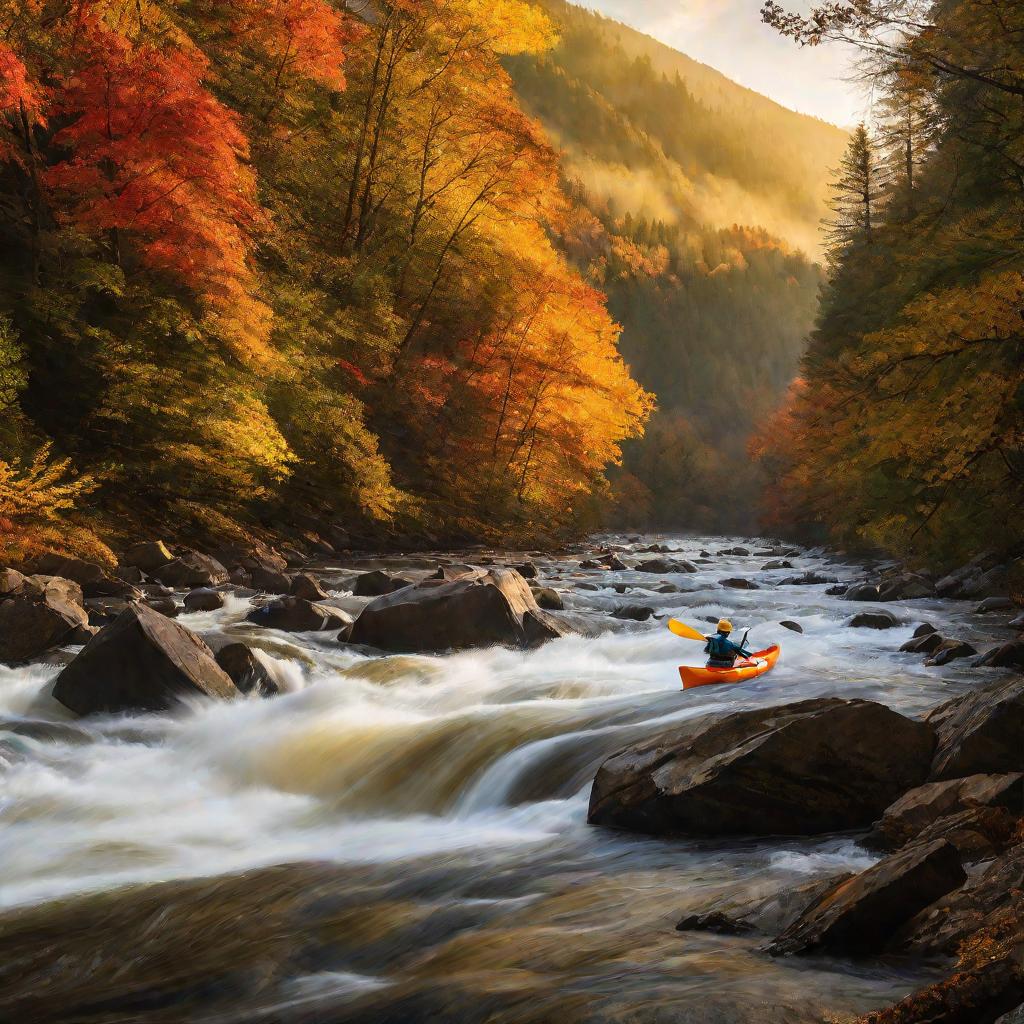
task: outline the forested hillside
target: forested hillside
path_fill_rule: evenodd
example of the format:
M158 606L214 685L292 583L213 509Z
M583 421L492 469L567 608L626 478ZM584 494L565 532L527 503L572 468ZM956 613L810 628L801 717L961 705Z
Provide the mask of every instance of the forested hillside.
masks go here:
M765 427L759 447L769 473L781 482L769 520L773 527L829 534L846 542L879 544L902 555L943 566L987 550L1012 551L1024 543L1021 512L1024 501L1024 221L1024 107L1024 3L953 0L912 11L909 4L838 4L808 22L771 4L766 15L782 30L812 43L846 35L872 46L870 72L883 97L876 126L856 132L834 187L829 256L830 282L802 374L787 406Z
M0 526L13 556L50 544L103 550L97 539L135 533L231 536L261 523L274 528L317 515L347 524L358 537L527 537L593 526L605 468L618 458L620 441L640 432L649 405L616 352L617 331L600 292L584 281L548 241L566 219L555 155L513 95L500 56L544 51L554 36L542 12L517 0L412 0L378 4L364 21L333 0L0 0Z
M837 164L848 137L838 129L788 111L630 29L557 0L543 4L560 32L556 48L506 59L527 110L539 118L561 153L566 188L575 201L575 213L557 240L590 282L607 292L611 311L624 328L620 348L637 379L657 397L658 409L643 440L627 444L625 471L616 474L617 522L625 526L743 528L752 525L760 481L747 455L750 430L779 400L792 379L815 312L821 275L814 263L830 168Z

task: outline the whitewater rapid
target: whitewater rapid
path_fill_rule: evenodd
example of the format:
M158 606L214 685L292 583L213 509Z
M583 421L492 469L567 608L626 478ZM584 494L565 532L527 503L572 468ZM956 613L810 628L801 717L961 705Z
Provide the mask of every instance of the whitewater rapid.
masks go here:
M561 639L529 652L495 649L440 656L372 657L338 645L329 634L288 634L262 630L244 622L251 600L233 595L220 611L181 615L180 622L205 636L221 633L254 645L285 693L270 701L254 697L226 704L197 701L173 715L75 720L48 695L59 663L0 669L0 906L12 907L135 883L206 876L304 860L371 866L396 879L445 877L444 885L527 872L531 885L509 885L507 912L537 914L571 884L617 896L594 910L607 927L617 905L649 906L655 922L668 933L681 913L715 900L726 903L824 873L865 868L874 858L848 837L732 843L654 841L590 828L585 821L590 782L603 757L634 740L693 715L833 695L879 700L906 714L918 714L979 681L979 671L955 665L936 670L897 649L924 620L946 634L971 639L984 625L967 604L933 599L889 604L903 623L893 630L850 629L845 623L860 606L826 595L824 585L773 587L774 581L811 569L852 582L864 569L817 552L791 558L795 569L761 572L765 557L717 556L695 574L668 575L597 571L574 575L576 559L538 558L545 584L563 591L567 612L600 634ZM637 624L609 617L623 603L642 603L695 625L728 614L758 648L781 642L783 656L775 672L741 687L681 692L677 666L701 661L700 646L677 639L657 620ZM852 1007L908 988L898 974L871 975L843 975ZM352 575L339 563L318 570L340 604L355 612L364 602L343 587ZM740 543L733 538L673 537L668 545L687 558ZM387 984L386 972L369 965L345 991ZM763 586L757 591L723 590L720 579L745 575ZM803 635L779 626L786 618L800 622ZM683 593L657 593L665 582L678 584ZM601 585L597 591L575 589L581 579ZM318 993L316 979L295 982Z

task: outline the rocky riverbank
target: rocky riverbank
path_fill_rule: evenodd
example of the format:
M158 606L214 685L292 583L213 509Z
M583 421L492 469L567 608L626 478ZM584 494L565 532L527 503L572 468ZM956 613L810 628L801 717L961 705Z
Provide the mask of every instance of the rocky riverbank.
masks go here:
M778 836L835 837L869 849L861 868L795 885L761 884L741 906L732 895L700 900L698 884L674 890L675 920L640 925L616 900L617 875L609 866L587 877L587 901L604 900L607 935L596 947L581 939L566 977L583 978L587 957L600 957L604 973L625 937L672 959L676 920L691 935L736 935L750 977L788 959L851 957L851 963L958 963L958 973L872 1021L993 1020L1017 1003L1019 894L1024 882L1019 830L1024 762L1018 750L1024 703L1007 572L980 561L956 575L959 626L942 624L950 584L882 565L856 567L785 545L623 541L554 554L485 552L380 558L352 555L318 563L267 548L206 554L153 541L126 550L116 570L56 557L0 573L0 661L35 664L48 673L47 690L83 723L48 721L37 698L6 724L2 752L16 773L60 743L87 750L97 734L134 751L135 735L157 736L187 708L267 704L269 733L280 730L300 697L289 669L269 652L309 651L317 660L339 658L373 683L370 699L411 667L458 671L459 650L531 650L552 640L573 646L577 677L591 662L583 636L641 637L669 613L698 622L789 601L775 625L803 643L821 629L813 595L832 590L833 608L851 610L833 622L862 645L897 635L903 661L927 652L929 674L956 668L959 692L924 715L926 699L905 715L878 700L815 695L789 701L786 667L769 683L708 696L705 712L666 725L610 704L571 747L537 704L517 702L527 743L495 733L498 750L531 752L532 771L514 783L509 764L493 779L459 753L454 719L433 736L410 734L407 764L361 735L345 751L310 740L294 751L316 773L342 771L353 754L363 761L364 785L390 760L386 806L405 788L409 807L425 809L409 774L426 765L458 799L432 797L445 814L466 814L485 795L510 808L580 792L590 801L591 834L602 844L629 842L628 831L663 837L667 858L699 841L779 844ZM143 1005L138 1020L219 1012L231 1020L296 1019L339 1001L346 1007L316 1020L401 1019L474 1019L488 1007L478 979L462 988L434 957L465 935L479 974L491 914L476 896L458 910L404 894L391 872L295 862L244 876L176 881L10 911L0 922L8 963L0 1011L33 1020L76 1020L95 1003L99 1022ZM323 966L359 970L410 957L423 941L434 950L431 975L408 991L324 993L285 999L286 980ZM541 944L530 970L550 970L568 954ZM721 1003L721 1020L752 1020L739 995ZM536 982L524 979L510 1005L522 1008L540 997ZM542 1021L567 1014L564 991L536 1011ZM621 1011L645 1002L640 981L618 996ZM502 899L527 898L529 873L516 883L513 872ZM389 890L395 921L368 894L376 884ZM358 761L331 786L357 793ZM379 938L371 939L358 925L360 899L375 903L363 915ZM957 643L973 648L970 658L934 658ZM579 1019L592 1019L593 996L578 992ZM418 931L436 914L443 943ZM58 950L66 967L56 979L45 968ZM760 692L771 698L765 707L734 705ZM793 998L790 1020L816 1019ZM936 635L942 643L920 652L911 644ZM558 683L558 714L574 713ZM79 921L80 948L61 914ZM152 922L167 915L171 924L155 937ZM136 951L130 970L119 964L127 947ZM666 696L661 715L678 716Z

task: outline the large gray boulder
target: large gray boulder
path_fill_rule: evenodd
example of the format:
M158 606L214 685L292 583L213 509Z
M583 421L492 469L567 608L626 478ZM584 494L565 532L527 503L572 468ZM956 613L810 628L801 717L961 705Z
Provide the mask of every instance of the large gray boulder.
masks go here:
M964 883L966 877L956 848L943 839L918 845L884 859L869 869L840 884L807 910L767 948L775 955L786 955L814 950L859 954L881 952L895 931L921 911Z
M927 720L936 733L938 742L932 769L932 778L936 780L948 779L983 773L1000 773L1024 771L1024 680L1020 676L998 681L961 695L941 705L929 714Z
M212 651L195 633L143 604L132 604L110 625L97 634L58 676L53 694L58 701L80 715L134 711L158 712L173 708L181 699L199 695L228 700L239 695L236 686L215 661Z
M935 740L930 727L873 702L827 698L787 705L697 718L611 756L600 768L592 788L589 822L650 834L745 835L814 834L868 826L902 793L926 780Z
M78 583L57 577L35 576L27 577L13 570L1 570L0 575L0 662L11 663L30 659L57 645L74 642L83 635L81 629L89 625L89 617L83 606L83 595Z
M393 651L439 651L501 645L528 647L567 634L570 630L539 608L525 579L515 570L494 568L489 570L479 570L452 581L428 580L377 598L362 611L352 630L351 642Z
M358 576L355 580L353 590L354 596L376 597L392 593L411 585L412 581L403 577L395 576L381 570L372 570Z

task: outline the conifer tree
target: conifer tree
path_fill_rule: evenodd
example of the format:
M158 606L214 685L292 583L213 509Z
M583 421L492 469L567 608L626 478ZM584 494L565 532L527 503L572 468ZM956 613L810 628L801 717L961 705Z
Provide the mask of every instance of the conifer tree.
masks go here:
M837 179L831 188L833 194L830 205L834 216L826 222L829 258L834 266L851 247L872 243L879 219L879 201L885 193L885 173L880 163L875 144L865 124L861 122L855 130L837 173Z

